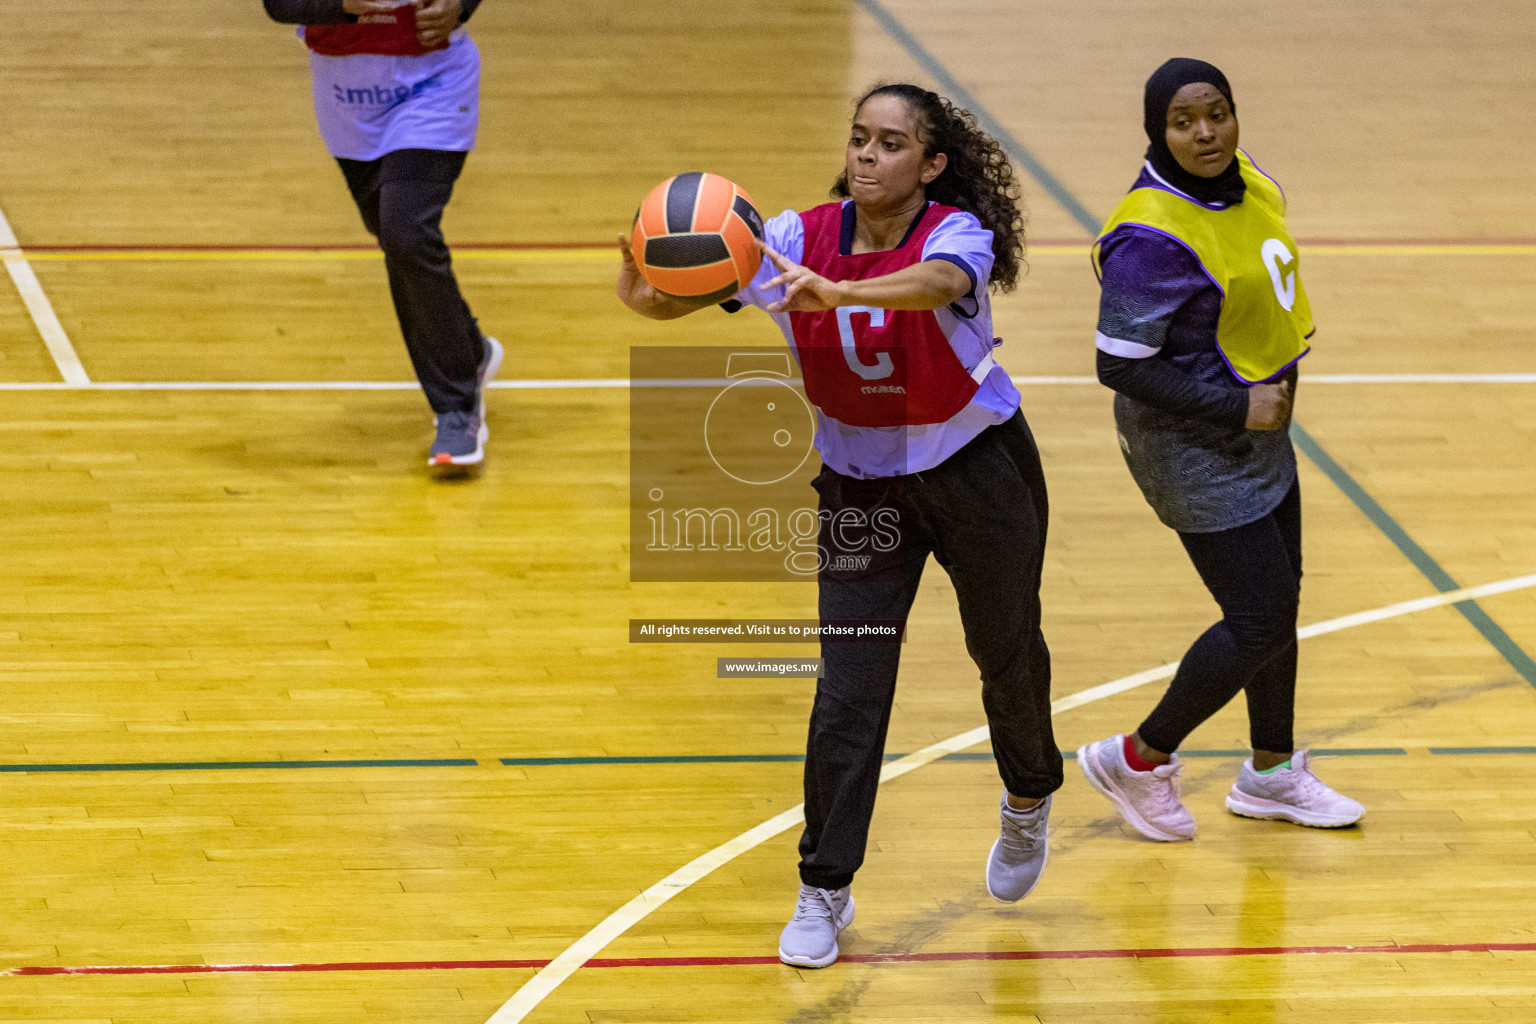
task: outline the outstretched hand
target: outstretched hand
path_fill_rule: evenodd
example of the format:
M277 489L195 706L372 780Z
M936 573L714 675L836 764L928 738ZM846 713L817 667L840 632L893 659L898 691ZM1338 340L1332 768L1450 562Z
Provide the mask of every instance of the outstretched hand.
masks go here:
M834 309L841 304L841 286L792 261L763 243L758 242L762 251L780 273L762 286L765 292L782 286L786 289L783 298L765 307L769 312L776 313L789 311L812 312Z
M631 310L649 318L659 320L674 319L713 305L707 297L686 298L669 295L658 290L646 280L640 271L628 238L619 234L618 242L622 260L616 287L618 297Z

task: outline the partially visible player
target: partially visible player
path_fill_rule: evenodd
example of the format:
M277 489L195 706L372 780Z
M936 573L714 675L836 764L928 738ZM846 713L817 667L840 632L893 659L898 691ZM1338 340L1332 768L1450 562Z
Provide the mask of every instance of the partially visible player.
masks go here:
M1024 237L1012 169L997 143L947 100L915 85L877 87L858 104L833 202L799 213L787 210L764 225L768 259L736 302L754 304L771 314L800 361L807 396L817 408L821 548L828 556L818 577L821 619L905 621L930 552L948 572L956 590L968 650L980 669L983 701L1002 780L1001 832L988 857L984 880L992 896L1012 903L1032 891L1046 865L1051 795L1062 783L1062 759L1051 730L1049 653L1041 630L1039 597L1048 508L1039 455L1009 375L994 361L989 289L1011 290L1019 274ZM838 958L838 934L855 916L850 884L863 861L897 678L899 641L823 642L824 667L809 724L798 902L780 940L779 957L791 966L824 967ZM628 307L656 320L692 313L700 304L667 297L646 284L622 238L625 253L617 291ZM860 526L876 514L897 515L899 544L867 547ZM838 559L848 549L870 557Z
M1178 57L1163 64L1145 84L1144 124L1149 140L1146 164L1094 247L1102 288L1097 337L1098 378L1116 391L1114 409L1120 444L1130 471L1159 518L1176 532L1223 615L1187 651L1165 695L1139 728L1080 748L1077 762L1089 780L1140 833L1165 842L1193 839L1197 823L1179 798L1177 750L1188 734L1242 691L1246 694L1253 757L1245 763L1225 803L1235 814L1326 827L1346 826L1362 818L1365 809L1316 778L1308 751L1295 749L1293 731L1297 662L1296 626L1302 570L1301 507L1295 455L1288 433L1299 362L1314 328L1294 242L1286 231L1282 190L1238 149L1239 132L1231 89L1223 72L1205 62Z
M296 24L309 50L315 110L324 142L339 164L365 224L383 249L393 303L413 366L434 414L436 435L429 452L430 466L474 466L482 461L486 437L484 390L502 360L502 345L483 334L460 292L439 223L478 128L480 54L461 26L480 3L471 0L263 0L267 13L278 22Z

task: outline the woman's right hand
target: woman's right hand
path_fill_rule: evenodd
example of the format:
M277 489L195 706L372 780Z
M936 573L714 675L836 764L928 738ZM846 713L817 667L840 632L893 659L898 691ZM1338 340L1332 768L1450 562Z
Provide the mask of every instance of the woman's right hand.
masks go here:
M1290 381L1283 381L1278 384L1258 384L1251 387L1248 392L1249 401L1246 428L1253 430L1276 430L1284 428L1289 421L1293 402Z
M617 284L618 296L624 304L634 311L644 313L661 303L666 298L646 281L640 272L628 239L622 234L617 237L622 256L622 262Z
M706 300L689 300L667 295L657 290L641 275L628 239L621 234L617 239L623 257L616 288L619 299L631 310L649 318L659 320L675 319L711 304Z

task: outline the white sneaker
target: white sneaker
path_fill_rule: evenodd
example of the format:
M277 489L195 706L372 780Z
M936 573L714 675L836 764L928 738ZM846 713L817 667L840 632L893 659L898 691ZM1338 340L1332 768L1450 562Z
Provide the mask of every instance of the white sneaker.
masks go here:
M1081 747L1077 753L1077 763L1092 786L1112 802L1126 822L1148 838L1168 842L1191 840L1196 832L1196 821L1181 802L1179 780L1182 768L1175 753L1169 763L1147 772L1135 771L1126 764L1123 751L1124 735L1118 735Z
M1335 791L1320 780L1310 769L1311 759L1310 751L1302 750L1293 754L1289 766L1262 775L1254 770L1252 758L1245 760L1239 777L1225 801L1227 808L1236 814L1256 819L1283 820L1314 827L1335 828L1351 825L1362 819L1366 812L1362 804Z
M854 920L855 908L849 887L832 890L821 889L801 884L794 916L782 931L779 949L779 960L791 966L818 968L833 964L839 955L837 936Z

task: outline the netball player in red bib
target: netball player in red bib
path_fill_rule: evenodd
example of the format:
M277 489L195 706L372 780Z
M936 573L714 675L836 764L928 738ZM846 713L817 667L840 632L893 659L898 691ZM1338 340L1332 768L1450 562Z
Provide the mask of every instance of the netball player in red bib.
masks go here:
M309 52L316 116L326 147L339 164L365 224L383 250L393 302L412 363L433 412L436 435L429 452L429 465L443 467L476 465L482 461L486 438L484 390L502 360L502 345L483 334L461 294L440 225L442 214L474 141L478 124L479 53L461 27L480 0L263 0L272 19L297 25Z
M1007 158L969 115L928 90L902 84L878 87L859 101L832 203L800 213L788 210L764 224L766 260L752 284L725 306L757 305L775 319L800 362L807 394L816 409L822 565L818 578L821 619L905 621L929 553L951 575L969 650L979 669L993 747L1004 784L1000 832L984 872L988 889L999 900L1014 902L1033 890L1046 864L1050 796L1062 783L1062 760L1051 731L1049 654L1040 627L1039 589L1047 518L1046 490L1038 453L1009 375L994 360L989 290L1009 290L1018 280L1023 241L1017 189ZM826 967L838 957L838 933L854 919L850 884L864 856L896 681L899 641L823 642L825 676L819 683L809 726L798 902L780 940L780 958L795 966ZM618 293L630 308L656 320L683 316L700 306L656 292L642 277L624 240ZM896 518L899 543L876 550L855 528L877 514ZM838 557L856 547L867 557Z

